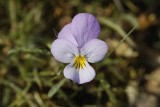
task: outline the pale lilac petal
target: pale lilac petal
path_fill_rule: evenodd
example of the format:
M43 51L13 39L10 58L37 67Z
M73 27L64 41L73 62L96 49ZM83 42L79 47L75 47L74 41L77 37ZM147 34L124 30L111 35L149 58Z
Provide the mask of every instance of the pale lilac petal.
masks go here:
M65 39L73 43L77 46L78 46L78 45L74 37L71 32L71 24L66 24L68 25L65 25L59 33L58 35L58 39Z
M100 30L100 26L97 19L92 15L87 13L81 13L77 15L73 18L71 25L71 29L72 33L74 36L78 44L79 49L80 48L86 43L89 41L98 37Z
M108 50L108 46L107 45L104 41L98 39L94 39L92 40L86 44L81 48L81 54L85 56L86 56L88 62L93 63L101 61L105 56Z
M89 65L87 61L86 62L86 67L82 69L76 69L73 65L73 63L71 63L65 67L64 72L64 76L69 79L74 81L75 82L79 84L81 84L89 82L94 79L94 78L96 74L94 69Z
M55 58L57 61L64 63L69 63L74 59L75 55L78 55L79 53L78 48L72 43L64 39L56 39L52 44L51 50L52 54Z

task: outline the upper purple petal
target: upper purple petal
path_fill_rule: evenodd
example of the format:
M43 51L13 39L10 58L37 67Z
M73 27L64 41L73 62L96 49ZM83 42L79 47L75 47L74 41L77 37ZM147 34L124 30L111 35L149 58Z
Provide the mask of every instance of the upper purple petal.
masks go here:
M78 45L71 31L71 24L66 24L68 25L65 25L59 33L58 35L58 39L65 39L71 42L77 46L78 46Z
M81 54L85 56L88 62L93 63L101 61L105 56L108 50L108 46L107 45L104 41L98 39L94 39L92 40L86 44L81 48Z
M77 15L73 18L71 25L71 31L76 40L78 44L79 49L80 48L85 44L90 41L90 40L95 39L98 37L100 30L100 26L97 19L92 15L87 13L81 13Z

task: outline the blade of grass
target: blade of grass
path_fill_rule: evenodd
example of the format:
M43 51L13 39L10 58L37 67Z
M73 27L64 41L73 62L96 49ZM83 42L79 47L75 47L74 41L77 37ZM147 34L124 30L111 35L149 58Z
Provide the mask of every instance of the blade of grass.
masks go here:
M136 48L136 44L132 41L132 39L127 36L129 38L126 38L126 34L127 35L123 30L118 24L116 24L110 20L103 17L98 17L98 18L100 22L101 23L109 27L117 32L121 37L126 39L126 41L132 48ZM134 29L136 28L135 26ZM132 28L132 30L133 30L133 29Z
M106 81L101 79L100 81L101 85L105 91L108 96L110 101L113 105L113 107L120 107L119 103L118 105L118 100L116 98L114 94L110 88L110 84Z
M58 91L63 85L66 81L68 79L63 78L65 79L62 80L58 83L53 86L52 87L49 91L48 93L48 97L50 97L50 98L55 95Z
M58 93L60 97L64 100L69 107L75 107L75 106L72 101L66 94L64 94L66 93L61 90L59 90Z
M5 106L3 107L7 106L8 102L9 104L10 99L11 89L10 90L7 86L6 88L5 86L4 91L2 94L3 94L2 101L2 106Z
M15 54L21 52L26 53L30 53L33 54L31 53L36 54L44 54L51 55L51 52L45 50L37 49L28 49L24 47L23 48L19 48L10 50L8 53L8 55L10 55Z
M37 69L35 69L33 73L34 79L37 84L40 88L42 87L42 83L39 76Z
M129 33L125 35L123 39L119 42L119 44L108 53L107 56L108 57L121 45L124 41L125 40L126 40L129 35L135 30L136 26L132 28Z
M16 7L16 0L9 0L8 4L9 2L8 6L9 4L8 9L9 7L8 11L9 9L9 13L11 28L10 33L12 37L13 38L17 38L15 37L16 35L17 29L16 31L17 27L17 23L16 19L17 21Z
M45 107L44 103L39 93L38 92L34 92L34 96L37 102L40 107Z

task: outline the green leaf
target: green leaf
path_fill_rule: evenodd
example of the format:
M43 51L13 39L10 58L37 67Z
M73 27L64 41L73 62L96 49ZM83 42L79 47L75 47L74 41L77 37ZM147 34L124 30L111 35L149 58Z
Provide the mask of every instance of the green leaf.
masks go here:
M57 92L63 85L66 81L65 77L64 79L60 81L60 82L53 86L52 87L49 91L48 93L48 97L50 97L50 98L56 94Z
M102 79L103 80L100 80L101 85L107 94L111 103L112 103L114 107L120 107L119 101L118 100L113 92L112 92L110 84L106 81Z

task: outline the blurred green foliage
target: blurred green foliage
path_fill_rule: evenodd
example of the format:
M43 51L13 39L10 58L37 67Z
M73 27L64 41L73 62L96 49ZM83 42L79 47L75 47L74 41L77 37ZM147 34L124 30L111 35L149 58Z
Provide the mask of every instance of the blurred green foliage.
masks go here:
M158 107L160 98L160 82L159 78L160 67L159 69L160 61L160 31L159 10L160 2L157 0L30 0L0 0L0 107L60 107L58 106L67 107ZM59 32L64 25L70 22L74 15L75 15L81 12L87 12L96 16L101 24L101 33L99 37L103 40L106 41L109 46L108 56L100 63L93 64L97 74L95 79L91 82L81 85L76 84L71 81L64 78L63 71L65 65L58 62L54 59L50 52L51 43L56 39L56 32ZM131 34L127 35L130 30L135 27L136 28ZM154 101L150 100L151 97L155 99ZM146 103L147 101L151 106Z

